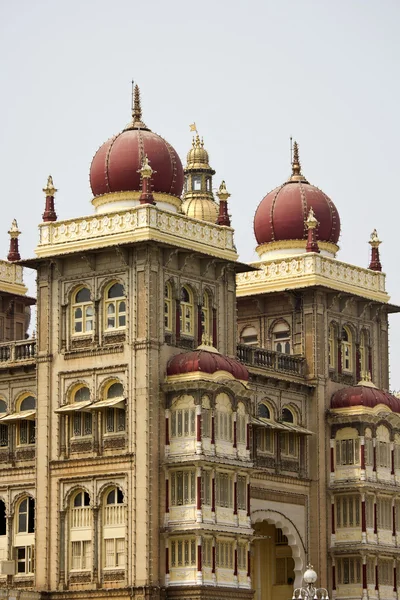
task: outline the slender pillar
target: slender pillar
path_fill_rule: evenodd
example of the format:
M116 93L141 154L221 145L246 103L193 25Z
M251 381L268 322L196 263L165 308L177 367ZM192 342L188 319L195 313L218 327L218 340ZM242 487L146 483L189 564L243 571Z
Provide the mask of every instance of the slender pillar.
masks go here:
M180 319L181 312L180 305L180 301L181 300L177 299L175 301L176 305L175 328L175 333L176 343L178 344L181 336L180 325L181 320Z
M197 308L197 334L198 340L197 338L198 345L199 347L202 343L202 306L200 303Z
M218 349L217 329L217 309L213 307L212 312L212 319L213 319L212 324L212 328L213 346L214 348Z

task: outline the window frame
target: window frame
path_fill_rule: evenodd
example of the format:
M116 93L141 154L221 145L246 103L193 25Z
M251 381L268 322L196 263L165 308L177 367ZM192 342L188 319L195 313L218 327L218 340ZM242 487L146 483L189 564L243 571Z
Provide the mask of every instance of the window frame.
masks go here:
M126 321L127 319L127 300L125 290L123 284L117 281L115 281L107 286L104 296L104 332L108 333L112 332L125 330L127 325ZM108 296L113 287L119 285L123 288L124 295L113 298L109 298ZM113 316L109 317L108 313L108 309L110 306L114 306L114 311ZM115 326L109 326L108 322L109 318L114 318L115 322ZM124 319L124 325L119 325L120 316ZM124 310L121 310L120 305L124 303Z
M180 334L183 336L194 337L194 297L193 292L189 286L185 284L181 286L180 295ZM187 293L188 300L182 300L184 291Z
M90 299L91 297L91 291L89 287L82 285L73 292L71 300L71 335L74 337L89 336L94 334L95 328L95 312L93 300L78 302L76 300L78 294L84 290L88 290ZM76 331L76 324L82 322L82 331ZM77 319L75 311L81 309L82 313L81 317ZM87 321L92 323L92 329L86 330ZM88 316L87 311L88 308L92 308L92 314Z

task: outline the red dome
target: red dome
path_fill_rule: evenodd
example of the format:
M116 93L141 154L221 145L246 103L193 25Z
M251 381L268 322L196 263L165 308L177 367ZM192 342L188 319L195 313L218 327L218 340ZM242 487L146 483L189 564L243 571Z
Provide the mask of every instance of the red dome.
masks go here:
M237 379L247 381L249 378L249 373L245 366L236 360L227 357L215 352L199 349L197 350L176 355L170 360L167 366L167 375L170 376L198 372L203 372L207 374L213 374L219 371L225 371L231 374Z
M311 207L319 223L317 234L319 240L327 242L337 243L340 235L340 219L339 214L334 204L324 192L304 181L290 181L268 193L262 200L257 209L254 220L254 229L256 240L260 245L265 243L284 240L294 240L307 239L307 231L304 225Z
M400 413L400 399L393 395L382 390L369 386L357 385L355 386L341 389L334 393L331 400L331 409L348 408L355 406L362 406L372 408L380 404L388 406L393 412Z
M141 110L139 94L139 89L135 87L135 104L132 123L125 128L122 132L105 142L99 149L93 158L90 170L90 184L94 196L115 192L128 191L141 191L141 176L138 172L141 168L144 157L146 154L153 170L152 185L154 192L164 193L179 197L182 192L184 177L183 168L179 156L171 145L160 136L150 131L141 119Z

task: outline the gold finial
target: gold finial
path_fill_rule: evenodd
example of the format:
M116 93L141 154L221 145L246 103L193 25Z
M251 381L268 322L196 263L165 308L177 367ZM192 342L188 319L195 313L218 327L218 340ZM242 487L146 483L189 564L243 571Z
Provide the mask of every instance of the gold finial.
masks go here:
M10 236L12 239L17 238L18 238L21 232L19 231L18 226L16 219L13 219L10 229L8 232Z
M309 211L308 216L305 222L307 229L315 229L318 225L319 223L316 218L312 206Z
M299 152L298 145L296 141L294 141L293 150L292 171L292 175L300 175L301 173L301 166L299 158Z
M133 102L132 113L133 121L141 121L142 117L141 103L140 96L140 92L139 85L135 84L133 92Z
M140 173L143 179L149 179L152 177L153 173L157 173L152 168L149 163L149 161L147 155L145 155L143 160L142 163L142 167L136 172Z
M227 190L226 187L225 181L223 180L220 185L217 193L216 194L220 200L226 201L231 195Z
M55 194L58 190L54 187L53 182L52 176L50 174L48 177L47 184L47 185L44 189L43 187L43 191L46 195L47 196L54 196Z
M381 243L382 243L378 236L377 231L378 230L374 229L370 236L369 244L374 248L378 248Z
M195 131L197 134L197 127L195 122L193 122L193 123L189 125L190 129L190 131Z
M303 182L308 183L306 179L303 175L301 171L301 165L299 157L299 148L298 144L295 140L293 144L292 168L292 174L288 181L299 181Z

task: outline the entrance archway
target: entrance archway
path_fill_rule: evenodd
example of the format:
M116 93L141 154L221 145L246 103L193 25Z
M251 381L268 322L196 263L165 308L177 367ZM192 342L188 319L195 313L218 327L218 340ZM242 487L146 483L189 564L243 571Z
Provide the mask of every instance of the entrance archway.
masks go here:
M293 589L301 586L303 573L305 566L305 549L299 533L295 525L280 512L272 510L258 510L251 513L252 523L255 530L255 539L253 545L252 574L252 586L256 591L254 600L278 600L291 598Z

